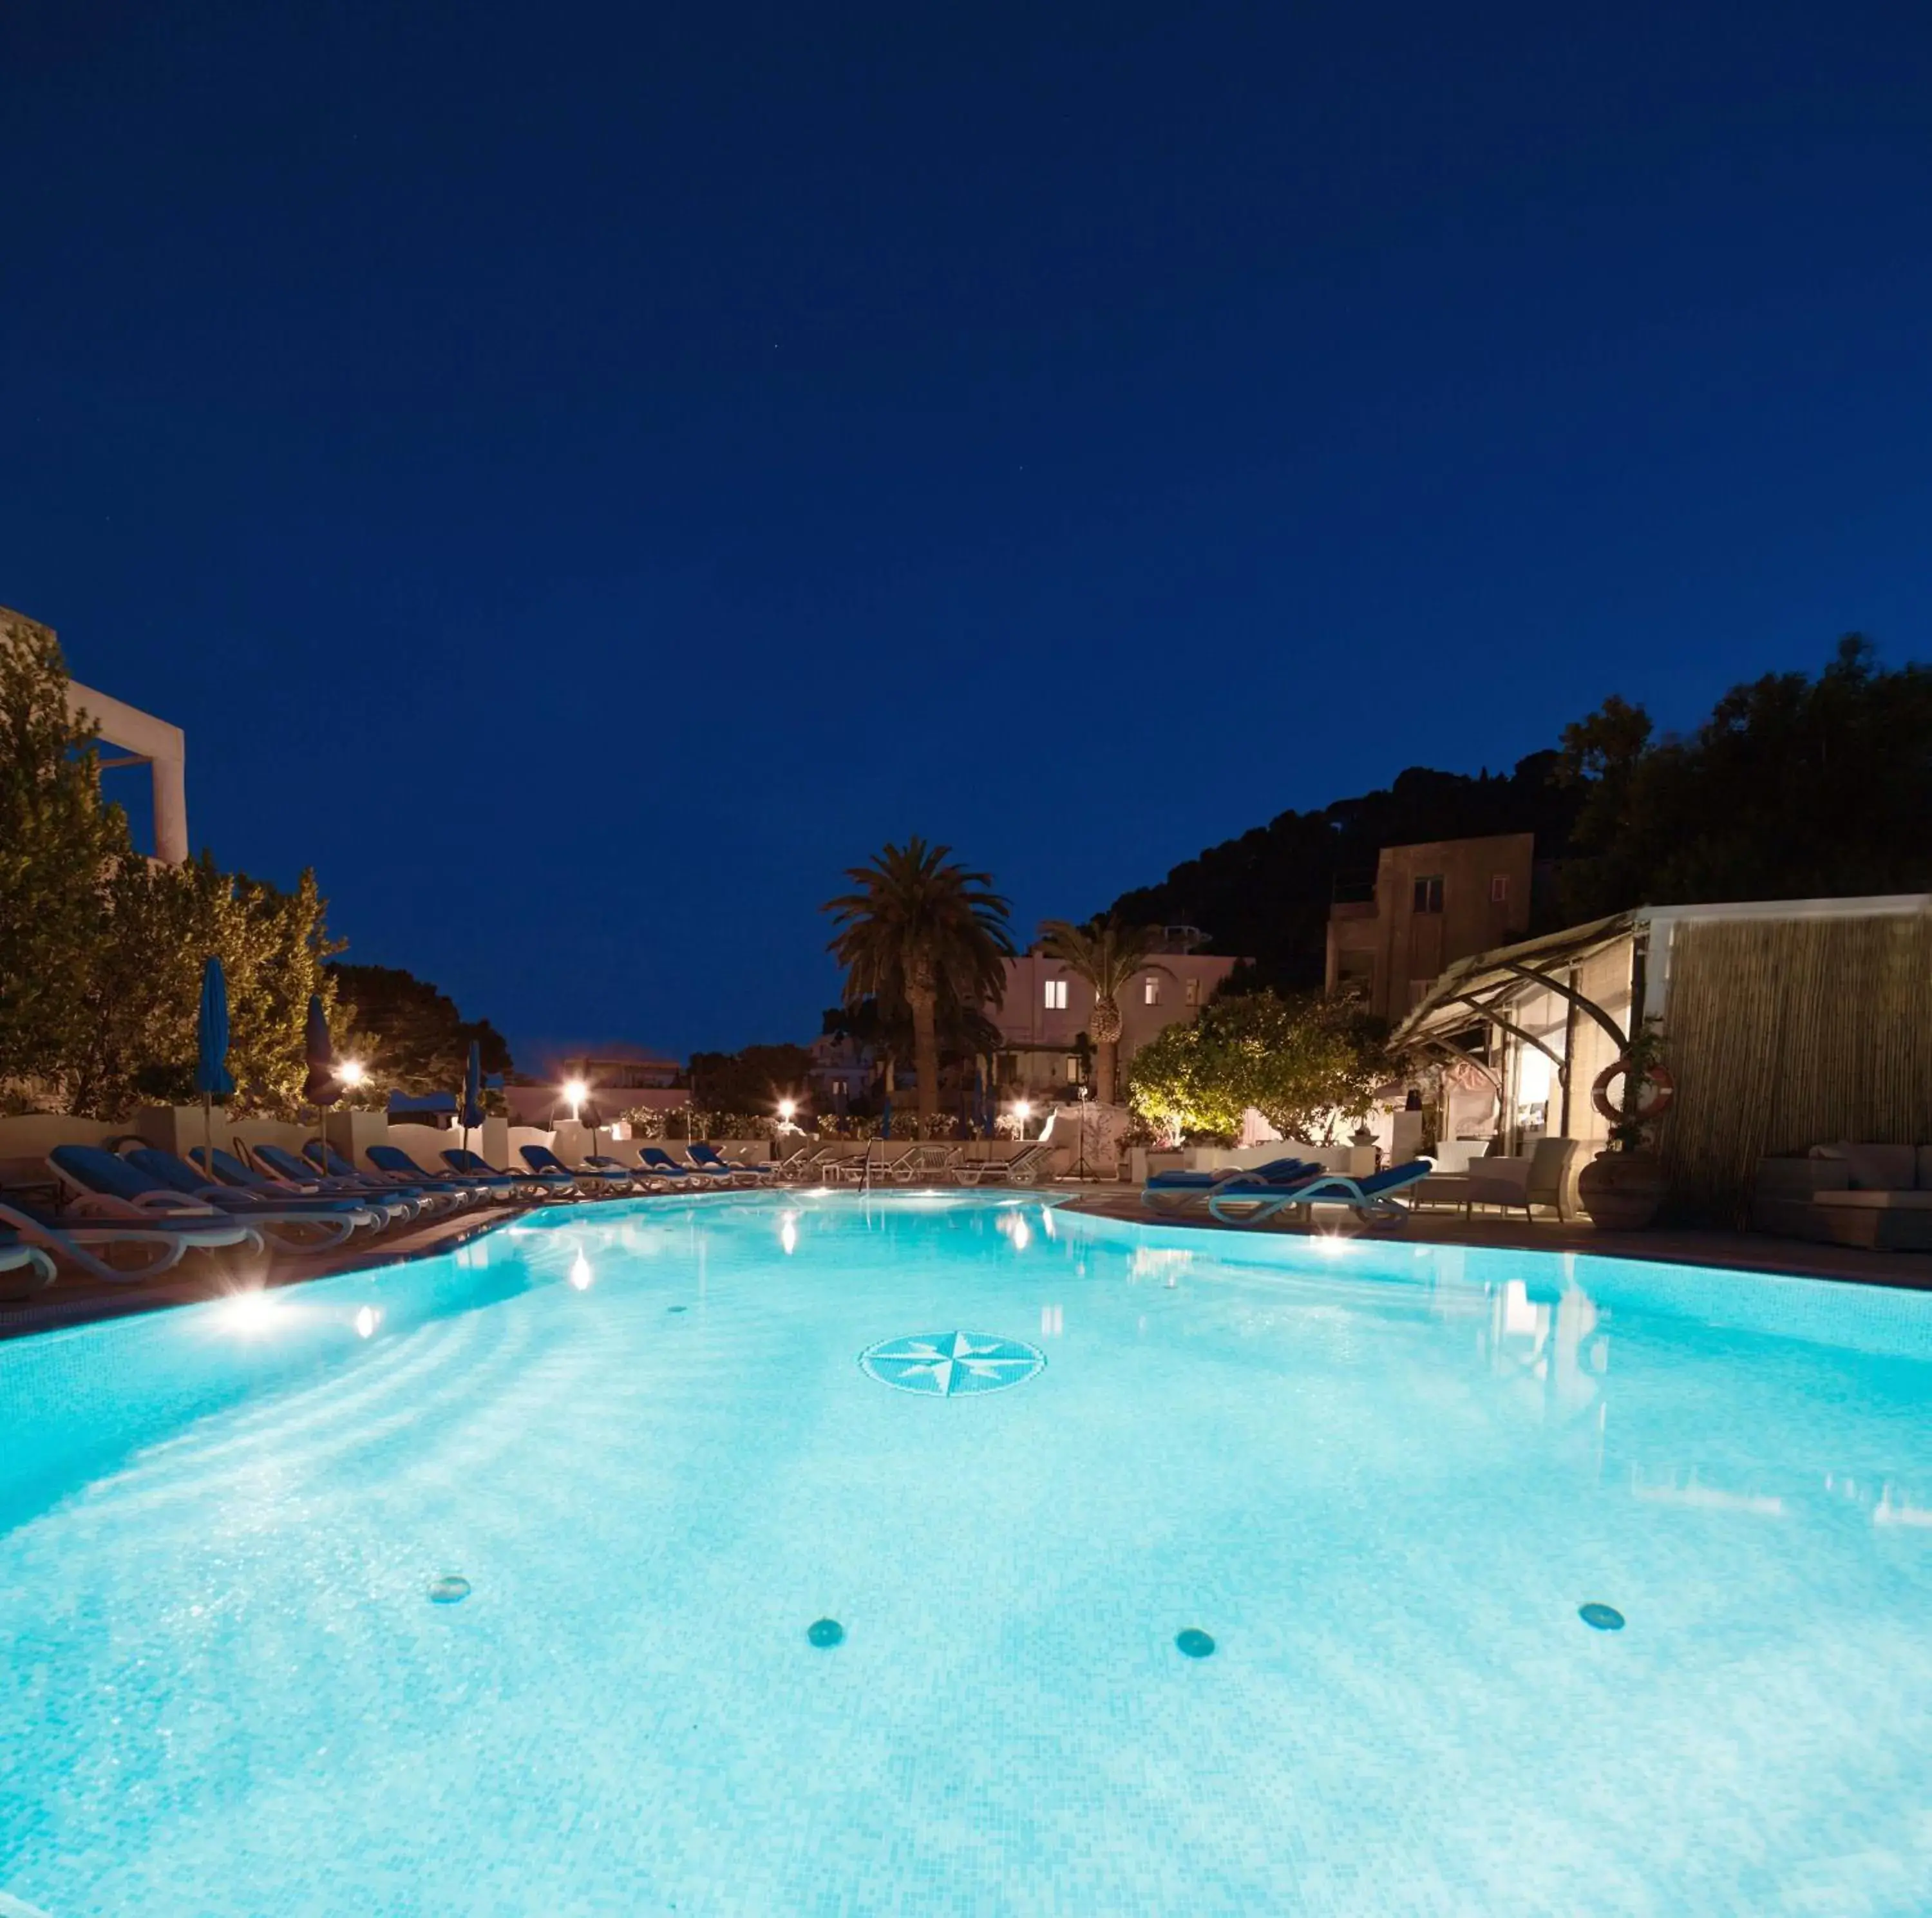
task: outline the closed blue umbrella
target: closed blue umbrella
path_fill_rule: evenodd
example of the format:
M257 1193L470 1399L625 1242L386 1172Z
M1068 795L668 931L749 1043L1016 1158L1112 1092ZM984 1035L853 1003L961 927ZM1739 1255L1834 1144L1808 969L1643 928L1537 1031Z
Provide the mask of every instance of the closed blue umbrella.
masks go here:
M482 1103L482 1078L479 1042L472 1040L469 1049L460 1117L464 1130L465 1151L469 1150L470 1130L481 1127L484 1122L484 1115Z
M308 1070L302 1092L304 1100L317 1108L319 1133L322 1136L325 1160L326 1157L326 1130L323 1123L325 1109L338 1100L343 1090L337 1076L337 1063L322 1002L319 995L310 995L305 1025L304 1051Z
M194 1084L202 1098L204 1107L204 1164L212 1167L212 1107L214 1099L232 1097L236 1086L226 1065L230 1034L228 1001L223 965L218 956L209 955L205 963L197 1023L198 1052Z

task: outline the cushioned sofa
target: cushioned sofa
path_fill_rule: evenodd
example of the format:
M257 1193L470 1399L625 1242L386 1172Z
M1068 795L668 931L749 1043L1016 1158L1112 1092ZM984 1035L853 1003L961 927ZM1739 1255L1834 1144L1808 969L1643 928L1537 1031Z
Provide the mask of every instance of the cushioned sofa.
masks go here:
M1808 1155L1760 1159L1754 1187L1752 1220L1760 1230L1858 1247L1894 1250L1932 1250L1932 1145L1888 1145L1845 1142L1813 1147Z

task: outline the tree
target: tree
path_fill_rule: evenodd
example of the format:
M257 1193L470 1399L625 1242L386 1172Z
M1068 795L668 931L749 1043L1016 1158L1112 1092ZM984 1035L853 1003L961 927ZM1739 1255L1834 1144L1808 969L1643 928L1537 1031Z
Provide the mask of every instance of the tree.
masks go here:
M1886 671L1867 640L1850 634L1818 677L1776 674L1733 688L1688 738L1656 740L1644 709L1615 698L1565 731L1561 772L1581 802L1570 858L1561 878L1566 916L1586 920L1633 906L1932 890L1932 669L1916 665Z
M1138 1115L1158 1130L1171 1136L1203 1133L1230 1136L1238 1134L1247 1108L1254 1107L1285 1137L1307 1139L1343 1119L1364 1117L1386 1067L1376 1028L1342 1002L1308 995L1286 998L1264 992L1214 1002L1192 1023L1171 1025L1136 1053L1130 1068L1129 1101Z
M914 1044L910 1010L902 1001L884 1001L870 995L854 1004L826 1009L821 1023L824 1036L848 1040L861 1055L869 1052L876 1064L875 1082L889 1097L896 1061L913 1053ZM977 1005L962 1004L952 992L942 991L934 1010L935 1043L940 1066L965 1066L981 1059L991 1060L1003 1043L1000 1028Z
M293 1118L302 1113L304 1023L310 995L319 992L333 1014L334 987L322 963L334 947L325 930L325 906L311 873L304 872L294 891L219 870L206 855L179 866L160 866L136 856L120 860L103 888L106 912L98 946L76 959L87 1013L86 1039L68 1053L62 1078L64 1108L81 1115L118 1118L136 1103L187 1103L192 1100L200 971L208 953L221 957L228 989L230 1028L229 1065L236 1084L232 1111ZM331 1020L339 1044L344 1023L337 1014Z
M95 727L76 722L67 706L68 673L53 633L29 621L0 619L0 1076L22 1097L31 1083L56 1084L86 1037L89 1016L82 965L104 939L104 882L131 851L124 814L100 796Z
M1136 975L1146 971L1174 977L1171 970L1151 959L1161 945L1164 932L1160 926L1128 924L1116 910L1082 926L1059 920L1045 921L1041 928L1044 952L1088 984L1095 996L1087 1031L1096 1050L1096 1094L1102 1104L1111 1104L1114 1100L1118 1042L1124 1027L1118 998Z
M484 1073L508 1073L513 1063L507 1041L488 1020L465 1021L453 1000L435 986L402 968L336 962L327 968L344 1013L343 1050L360 1059L380 1083L412 1094L460 1091L466 1072L470 1046L477 1043Z
M236 1110L292 1115L299 1109L304 1013L311 991L332 995L320 968L331 948L314 876L305 872L295 891L218 871L208 859L163 866L134 851L121 810L100 799L93 728L76 725L68 711L67 670L52 634L32 623L10 619L0 625L0 1071L10 1100L116 1120L139 1102L184 1102L191 1097L200 983L205 958L220 955L227 977Z
M692 1103L703 1109L736 1113L770 1115L782 1097L800 1098L808 1085L812 1061L808 1049L788 1043L748 1046L736 1053L695 1052L691 1057Z
M1012 953L1007 902L991 890L991 876L949 862L950 846L932 846L915 836L902 848L889 842L868 864L846 870L857 890L826 902L837 930L828 947L846 970L845 999L848 1004L875 995L884 1007L902 1002L910 1014L921 1122L937 1112L938 1076L937 1013L943 995L963 1006L976 1006L1003 992L1004 957Z

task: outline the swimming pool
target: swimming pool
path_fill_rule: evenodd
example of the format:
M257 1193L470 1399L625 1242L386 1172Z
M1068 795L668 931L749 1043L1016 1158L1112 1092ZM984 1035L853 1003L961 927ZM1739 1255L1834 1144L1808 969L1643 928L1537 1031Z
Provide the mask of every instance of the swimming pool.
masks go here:
M53 1918L682 1913L1924 1913L1932 1894L1932 1299L1908 1293L1565 1256L1210 1235L1058 1216L1035 1197L754 1195L543 1213L440 1258L246 1299L0 1344L0 1628L10 1652L0 1724L0 1891Z

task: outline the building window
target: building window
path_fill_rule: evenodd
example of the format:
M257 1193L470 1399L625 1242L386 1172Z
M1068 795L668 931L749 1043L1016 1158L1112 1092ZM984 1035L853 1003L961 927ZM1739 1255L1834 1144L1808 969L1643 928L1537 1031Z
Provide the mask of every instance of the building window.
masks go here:
M1190 977L1184 983L1184 1004L1190 1007L1198 1006L1199 1003L1200 980L1198 977Z
M1064 979L1046 980L1044 988L1044 1004L1046 1010L1066 1010L1068 1004L1067 992L1067 981Z
M1492 875L1490 887L1490 898L1492 903L1507 903L1510 896L1510 880L1508 874L1496 874Z
M1443 878L1440 875L1417 878L1414 884L1413 911L1418 914L1436 914L1443 912Z
M1077 1055L1067 1055L1065 1061L1066 1076L1066 1082L1070 1085L1077 1084L1081 1079L1080 1060Z
M1160 1003L1160 980L1158 975L1149 974L1144 983L1144 1004L1149 1006L1156 1006Z

